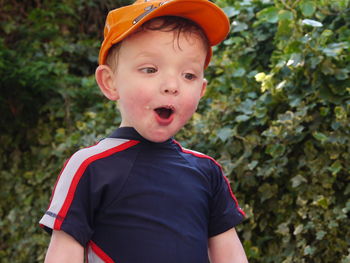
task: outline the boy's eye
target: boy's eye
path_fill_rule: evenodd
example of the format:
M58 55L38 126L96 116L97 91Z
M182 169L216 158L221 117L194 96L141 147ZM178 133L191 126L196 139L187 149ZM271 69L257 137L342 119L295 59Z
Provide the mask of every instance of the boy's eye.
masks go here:
M196 75L191 73L184 73L184 77L189 80L193 80L196 79Z
M157 71L157 69L153 67L144 67L146 68L141 68L140 71L144 73L149 74L156 73Z

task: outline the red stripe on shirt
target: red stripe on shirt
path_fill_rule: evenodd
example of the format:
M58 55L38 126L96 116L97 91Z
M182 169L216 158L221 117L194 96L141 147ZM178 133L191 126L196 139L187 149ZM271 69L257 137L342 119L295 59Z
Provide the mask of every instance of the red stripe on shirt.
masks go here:
M188 150L183 148L180 143L175 140L172 141L177 144L180 148L182 152L189 154L190 154L197 157L202 158L210 159L212 161L220 168L222 176L223 176L227 185L231 196L235 203L236 207L241 214L245 217L246 216L245 212L241 209L238 203L238 201L233 192L230 185L228 178L225 175L224 177L222 166L213 158L204 154L199 153L194 151Z
M105 151L87 158L86 160L82 162L74 176L68 191L67 195L63 204L56 218L54 225L54 229L59 230L60 230L61 226L66 215L74 198L74 195L78 184L88 165L97 160L106 157L115 153L118 152L122 151L139 143L139 141L137 141L131 140L127 142Z
M97 244L90 240L88 244L96 255L102 260L106 263L114 263L113 259L110 258Z
M67 159L64 163L63 167L60 172L58 177L53 188L49 204L48 209L51 205L51 203L53 199L56 188L57 185L60 179L61 175L65 169L71 158L71 157ZM83 149L85 149L90 148L97 145L99 143L95 143L94 145L89 146Z

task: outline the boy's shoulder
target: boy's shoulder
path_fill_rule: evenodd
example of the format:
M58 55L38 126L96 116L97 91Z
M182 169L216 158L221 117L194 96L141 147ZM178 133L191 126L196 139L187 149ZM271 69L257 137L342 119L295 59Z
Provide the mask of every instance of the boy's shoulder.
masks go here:
M120 152L121 153L139 143L138 141L119 138L109 138L109 137L101 140L95 144L87 147L82 148L75 152L71 157L67 159L65 163L61 173L67 174L71 176L84 173L88 166L97 161L108 157Z
M101 140L95 144L94 145L82 148L75 152L68 161L72 161L87 160L92 161L108 156L117 152L120 152L129 148L139 143L138 141L119 138L106 138Z
M180 149L180 151L184 153L201 159L205 159L209 160L214 163L218 166L221 167L221 165L212 157L201 152L191 149L190 149L183 147L182 146L178 141L174 140L173 141Z

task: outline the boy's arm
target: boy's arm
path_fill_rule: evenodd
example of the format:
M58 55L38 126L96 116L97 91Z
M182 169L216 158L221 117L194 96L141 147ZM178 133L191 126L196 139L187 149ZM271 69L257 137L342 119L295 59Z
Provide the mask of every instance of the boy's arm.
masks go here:
M63 231L57 231L53 230L50 243L45 259L45 263L74 263L84 263L84 250L83 246L72 237Z
M245 252L237 234L234 228L229 230L216 236L210 238L208 246L209 246L209 257L211 263L247 263L248 261L246 257Z

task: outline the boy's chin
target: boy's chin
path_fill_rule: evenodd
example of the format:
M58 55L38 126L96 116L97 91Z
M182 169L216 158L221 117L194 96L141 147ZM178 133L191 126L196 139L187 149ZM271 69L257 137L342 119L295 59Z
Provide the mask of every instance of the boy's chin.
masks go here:
M157 143L161 143L166 141L172 137L178 132L176 131L153 131L155 132L150 132L145 134L141 134L144 138L152 142Z
M161 143L166 141L172 137L173 136L149 136L148 138L146 137L144 138L152 142L157 143Z

